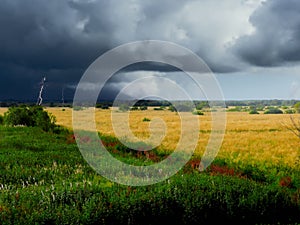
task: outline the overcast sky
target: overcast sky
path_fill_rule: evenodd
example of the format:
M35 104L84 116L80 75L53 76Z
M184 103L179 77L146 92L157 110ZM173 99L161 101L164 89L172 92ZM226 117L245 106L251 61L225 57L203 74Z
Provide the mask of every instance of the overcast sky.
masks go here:
M47 77L44 95L44 99L55 99L60 102L63 89L65 98L72 98L75 88L84 72L95 59L105 52L118 46L129 42L142 40L160 40L173 42L191 50L204 60L216 77L227 100L238 99L300 99L300 0L188 0L184 1L180 0L54 0L0 0L0 24L1 28L0 43L0 100L11 99L23 100L30 99L37 99L39 84L43 76ZM175 83L185 82L178 75L178 71L170 70L163 67L147 65L134 67L115 76L106 86L103 96L109 98L114 97L120 90L134 79L148 75L176 76ZM155 88L155 81L147 83L144 87Z

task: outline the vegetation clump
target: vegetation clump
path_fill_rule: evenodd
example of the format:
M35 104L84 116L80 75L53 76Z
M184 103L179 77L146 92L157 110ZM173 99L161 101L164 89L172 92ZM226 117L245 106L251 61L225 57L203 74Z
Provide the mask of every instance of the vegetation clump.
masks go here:
M293 109L286 109L285 112L285 114L294 114L295 112L295 110Z
M5 112L3 119L3 123L8 126L18 126L39 127L45 131L54 131L57 126L56 127L55 121L56 123L56 118L51 114L47 112L40 106L20 106L18 107L10 107L7 112Z
M143 122L150 122L151 120L150 119L145 117L144 119L143 117Z
M140 106L140 110L142 110L143 111L148 109L148 107L146 106Z
M191 113L194 115L204 115L204 113L200 110L195 110Z
M300 114L300 102L298 102L294 104L294 108L298 114L299 112Z
M260 113L256 110L251 110L250 109L249 114L258 114Z
M0 116L0 125L3 125L4 121L4 118L1 114Z
M269 107L264 113L265 114L283 114L283 111L277 108L273 107Z

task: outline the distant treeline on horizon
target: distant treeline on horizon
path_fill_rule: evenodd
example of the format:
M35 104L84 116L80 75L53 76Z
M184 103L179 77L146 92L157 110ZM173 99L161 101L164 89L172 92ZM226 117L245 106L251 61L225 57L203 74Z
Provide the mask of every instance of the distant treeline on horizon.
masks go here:
M272 99L268 100L225 100L225 106L292 106L300 101L295 99L287 100ZM190 101L179 100L181 101L172 101L172 102L164 100L128 100L120 101L116 102L108 100L101 100L97 101L96 105L100 105L110 107L114 105L117 106L124 104L139 106L147 106L151 107L151 106L155 107L160 106L169 106L175 102L179 102L184 103ZM37 104L31 101L19 101L9 100L7 101L0 101L0 107L9 107L16 106L25 105L32 106ZM42 105L46 107L72 107L73 105L72 100L67 100L64 102L44 101ZM197 104L201 103L205 105L209 106L208 101L202 100L195 100L194 103ZM95 104L86 102L81 104L83 106L92 106ZM224 101L212 101L209 103L214 103L218 104L223 105Z

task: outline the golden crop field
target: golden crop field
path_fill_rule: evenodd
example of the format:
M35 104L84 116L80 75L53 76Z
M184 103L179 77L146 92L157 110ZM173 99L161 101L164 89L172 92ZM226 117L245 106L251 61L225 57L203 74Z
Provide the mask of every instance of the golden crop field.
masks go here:
M225 157L234 161L261 162L268 164L277 164L282 163L294 167L300 152L300 140L283 124L291 124L290 115L286 114L265 114L251 115L245 112L226 112L226 130L222 145L218 154L219 157ZM181 127L180 118L177 113L166 110L162 111L156 111L152 109L144 111L133 111L129 112L129 120L130 128L134 135L143 141L148 139L150 135L149 125L156 118L161 118L164 122L167 129L164 137L159 148L166 150L174 150L180 138ZM211 122L211 117L209 113L205 113L205 115L201 116L192 115L192 113L186 113L186 117L198 117L200 121L198 144L194 153L202 155L205 150L207 144L210 136ZM96 119L97 130L104 134L115 135L111 121L111 118L113 110L106 110L96 109L95 119ZM63 112L62 108L47 108L47 110L55 116L57 120L57 124L72 128L72 109L66 107ZM125 115L125 113L118 112L113 115L117 118ZM150 122L143 122L144 117L150 119ZM0 114L4 113L6 109L0 108ZM300 115L294 114L295 118L300 118ZM88 118L82 118L82 120L88 122ZM85 129L84 121L81 128ZM153 125L159 127L161 125Z

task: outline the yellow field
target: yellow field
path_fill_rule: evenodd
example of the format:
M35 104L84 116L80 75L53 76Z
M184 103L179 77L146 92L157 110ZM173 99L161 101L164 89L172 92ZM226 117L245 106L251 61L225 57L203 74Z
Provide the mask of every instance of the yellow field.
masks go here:
M268 114L250 115L248 113L234 112L227 112L226 130L222 146L217 156L225 157L235 161L241 161L246 160L254 163L257 161L267 163L283 163L293 167L300 152L300 140L290 131L283 124L290 124L290 115L285 114L273 115ZM150 122L143 122L143 118L148 118L152 120L155 118L160 118L165 122L167 129L166 135L160 146L161 149L165 149L174 150L180 138L180 118L176 113L168 111L155 111L151 109L145 111L131 111L129 117L130 128L135 135L142 140L146 140L150 136L149 127ZM199 116L200 122L198 144L196 150L196 154L202 154L205 150L210 135L211 123L211 116L207 113L203 116ZM111 110L104 110L96 109L96 118L97 130L105 134L114 135L114 133L111 122ZM66 107L64 112L61 108L46 108L49 112L56 116L58 124L72 128L72 109ZM0 114L4 113L6 109L0 108ZM188 112L189 117L198 117ZM125 113L119 113L120 116ZM299 115L293 115L299 118Z

